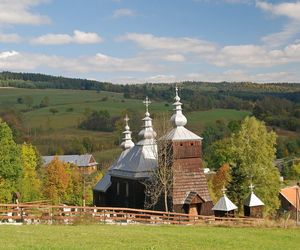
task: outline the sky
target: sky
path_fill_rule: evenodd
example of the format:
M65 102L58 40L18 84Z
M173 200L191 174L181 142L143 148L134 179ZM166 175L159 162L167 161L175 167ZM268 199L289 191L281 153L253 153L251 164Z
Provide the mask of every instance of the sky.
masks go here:
M202 81L235 81L270 82L300 82L300 1L240 0L81 0L0 0L0 71L29 72L108 81L115 83L174 82L189 80Z

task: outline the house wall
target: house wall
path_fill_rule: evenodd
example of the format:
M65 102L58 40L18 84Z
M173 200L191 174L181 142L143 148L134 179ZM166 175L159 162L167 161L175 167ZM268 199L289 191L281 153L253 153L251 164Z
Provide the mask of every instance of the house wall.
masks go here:
M252 217L257 218L259 218L263 217L263 206L256 206L254 207L244 206L244 216Z
M133 180L114 177L112 177L111 180L112 184L109 190L109 192L107 192L107 203L108 203L112 206L117 207L121 207L136 208L143 209L144 207L145 194L144 193L144 185L137 180Z

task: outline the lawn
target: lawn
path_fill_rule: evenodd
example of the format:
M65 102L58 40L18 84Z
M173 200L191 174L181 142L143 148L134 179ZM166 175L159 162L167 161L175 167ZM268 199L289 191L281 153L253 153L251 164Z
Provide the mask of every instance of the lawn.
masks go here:
M78 226L41 225L11 226L3 225L0 228L0 248L3 249L286 249L299 249L300 235L300 229L261 228L236 228L216 227L194 226L168 226L116 225L76 225Z

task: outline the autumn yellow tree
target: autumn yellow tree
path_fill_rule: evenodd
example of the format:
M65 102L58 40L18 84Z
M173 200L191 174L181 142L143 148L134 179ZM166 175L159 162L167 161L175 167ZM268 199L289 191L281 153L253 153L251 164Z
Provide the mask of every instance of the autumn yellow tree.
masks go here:
M18 191L20 192L21 196L21 201L24 202L32 201L37 200L41 197L40 186L40 181L37 174L38 161L38 157L37 152L34 147L30 144L25 143L21 145L21 160L23 169L22 174L20 180L18 184Z
M43 191L45 198L50 199L53 204L57 204L61 203L65 201L68 189L71 179L69 167L70 167L69 164L64 163L59 160L58 157L54 157L54 159L46 166L46 170L45 174L44 179Z
M227 163L226 163L221 166L213 177L212 180L212 187L214 195L217 201L222 195L222 189L227 186L227 185L231 179L230 170L230 165Z

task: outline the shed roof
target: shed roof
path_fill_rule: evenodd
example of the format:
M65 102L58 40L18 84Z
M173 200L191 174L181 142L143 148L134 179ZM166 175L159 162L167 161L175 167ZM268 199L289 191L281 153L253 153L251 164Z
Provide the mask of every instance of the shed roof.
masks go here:
M296 202L297 188L299 189L299 193L298 191L299 196L300 196L300 189L296 184L296 186L288 187L281 189L280 193L290 204L296 208ZM300 197L299 198L298 201L299 202L298 205L299 211L300 209Z
M63 162L68 163L74 164L80 167L92 166L98 164L95 160L93 156L90 154L86 154L82 155L60 155L46 156L42 156L43 162L44 160L44 165L48 165L55 157L58 157L59 160Z
M237 206L232 203L230 199L225 195L227 194L224 194L215 205L212 209L212 210L219 211L224 211L228 212L229 211L236 210L237 208Z
M247 198L245 199L244 204L245 206L252 207L258 206L262 206L266 205L253 193L255 192L251 192Z

